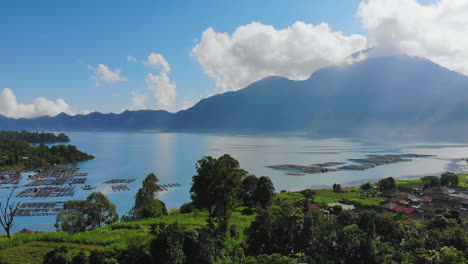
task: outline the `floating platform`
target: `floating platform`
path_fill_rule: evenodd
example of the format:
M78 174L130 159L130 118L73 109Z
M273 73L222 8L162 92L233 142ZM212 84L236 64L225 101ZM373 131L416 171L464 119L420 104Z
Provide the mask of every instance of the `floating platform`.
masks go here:
M69 178L86 176L89 174L85 173L78 173L76 172L80 169L78 168L68 168L64 165L57 165L55 166L47 167L39 169L37 173L28 177L30 179L54 178Z
M164 191L168 191L169 188L180 187L181 187L181 185L177 183L171 183L167 184L159 184L159 187Z
M130 188L126 185L115 185L110 187L113 189L111 190L116 191L130 191Z
M25 186L29 187L30 186L55 186L77 184L85 184L87 179L85 178L74 178L70 179L66 178L59 178L57 179L38 179L31 182L25 185Z
M75 187L44 187L40 188L29 188L19 193L16 197L24 197L39 198L60 197L73 196L75 193Z
M135 181L135 179L113 179L106 181L103 183L108 184L124 183L130 183Z
M62 210L65 202L39 202L37 203L24 203L20 205L18 210L15 215L16 216L46 216L55 215L59 214Z
M16 185L20 183L22 179L21 172L22 174L23 170L10 170L6 171L0 172L0 185L7 184L9 184Z

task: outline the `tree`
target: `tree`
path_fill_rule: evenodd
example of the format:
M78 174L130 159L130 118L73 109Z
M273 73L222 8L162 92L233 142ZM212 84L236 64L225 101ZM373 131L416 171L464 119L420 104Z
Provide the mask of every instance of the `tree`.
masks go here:
M196 163L197 173L192 179L191 196L194 206L200 209L207 209L209 218L208 223L213 228L215 220L220 221L224 231L227 231L228 220L230 216L232 208L239 202L240 187L243 179L247 173L245 170L240 169L238 161L233 158L230 155L226 154L217 159L206 155Z
M365 192L367 192L371 190L372 188L372 186L370 182L369 182L362 184L360 187L361 190Z
M14 225L14 220L17 212L21 204L20 202L13 202L12 199L14 196L14 192L16 186L12 187L10 192L4 201L0 201L0 223L4 229L6 233L8 238L10 238L10 233L11 229Z
M131 213L134 219L139 219L157 217L167 214L167 210L165 204L157 198L158 193L161 189L158 183L159 179L157 177L154 173L150 173L143 182L142 187L138 191L135 197L135 204L133 208Z
M435 176L424 176L426 177L422 177L421 179L424 184L424 186L430 188L440 186L441 181L439 177Z
M99 192L94 192L87 197L87 201L89 204L89 212L88 212L90 224L91 224L92 228L102 227L103 224L109 224L118 220L119 217L116 211L115 205L110 202L105 195Z
M242 183L241 194L241 198L245 206L250 207L254 207L255 205L254 198L254 193L259 179L254 175L249 175L243 179Z
M263 176L259 178L253 197L255 202L260 204L262 208L266 208L269 204L270 205L273 198L275 189L272 182L271 182L270 178L266 177L267 176Z
M391 177L387 177L389 178L385 178L378 181L377 185L380 191L385 192L392 192L396 189L396 185L394 179Z
M56 227L58 231L64 231L70 233L76 233L84 231L88 228L88 220L87 213L89 208L87 201L69 201L64 204L62 211L57 215L55 227Z
M339 184L333 184L333 192L338 193L342 192L341 191L341 185Z
M71 260L70 264L89 264L89 255L84 252L85 251L79 251Z
M42 264L69 264L71 260L70 256L69 255L69 248L68 248L64 246L59 246L61 247L56 247L50 251L45 254L43 260Z
M443 186L458 186L459 182L458 176L455 174L450 172L446 172L442 174L440 180L440 184Z
M57 217L55 227L59 230L71 233L76 233L100 227L104 224L109 224L118 220L118 215L115 207L103 194L95 192L89 195L85 201L69 201L65 203L63 209Z
M161 223L156 234L156 236L151 242L150 248L151 254L153 258L154 263L169 264L183 264L185 257L183 250L184 238L184 233L182 229L176 221L168 226L165 226L165 224Z
M303 194L306 199L311 199L315 194L315 192L313 190L309 189L304 189L306 190L302 190L301 193L302 194Z

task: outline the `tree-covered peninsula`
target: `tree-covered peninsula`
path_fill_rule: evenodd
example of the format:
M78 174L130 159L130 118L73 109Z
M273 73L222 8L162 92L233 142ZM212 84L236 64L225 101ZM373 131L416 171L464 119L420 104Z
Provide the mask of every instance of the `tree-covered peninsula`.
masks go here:
M50 147L44 144L53 143L62 143L70 141L67 135L61 133L57 135L53 133L20 131L0 131L0 171L17 168L21 168L34 169L49 165L58 164L64 164L71 163L93 159L95 157L79 150L74 145L55 145Z

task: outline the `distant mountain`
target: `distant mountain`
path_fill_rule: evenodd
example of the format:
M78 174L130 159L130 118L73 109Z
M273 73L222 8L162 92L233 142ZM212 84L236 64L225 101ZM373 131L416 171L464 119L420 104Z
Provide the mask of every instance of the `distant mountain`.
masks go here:
M108 114L92 113L88 115L69 116L64 114L54 117L43 117L32 119L0 119L0 129L42 129L65 130L106 130L143 129L215 131L250 132L284 132L297 131L314 133L344 135L401 134L463 136L468 130L468 77L441 67L427 60L402 56L394 57L373 58L345 67L330 67L315 72L307 81L293 81L279 77L270 77L252 84L242 90L216 95L202 100L192 108L172 114L165 111L127 111L120 114Z

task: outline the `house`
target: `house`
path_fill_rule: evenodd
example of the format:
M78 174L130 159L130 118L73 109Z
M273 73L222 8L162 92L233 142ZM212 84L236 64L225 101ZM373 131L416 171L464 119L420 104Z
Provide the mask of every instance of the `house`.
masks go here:
M332 203L328 205L331 207L332 207L336 205L340 206L343 208L341 209L348 210L354 210L355 208L355 206L354 205L350 205L338 203Z
M432 202L432 197L428 196L424 196L420 198L420 201L425 203L429 203Z
M37 232L24 228L23 229L18 232L18 233L23 234L33 234Z
M402 212L406 215L411 216L415 216L420 213L414 208L410 208L399 205L397 205L392 209L393 211Z

